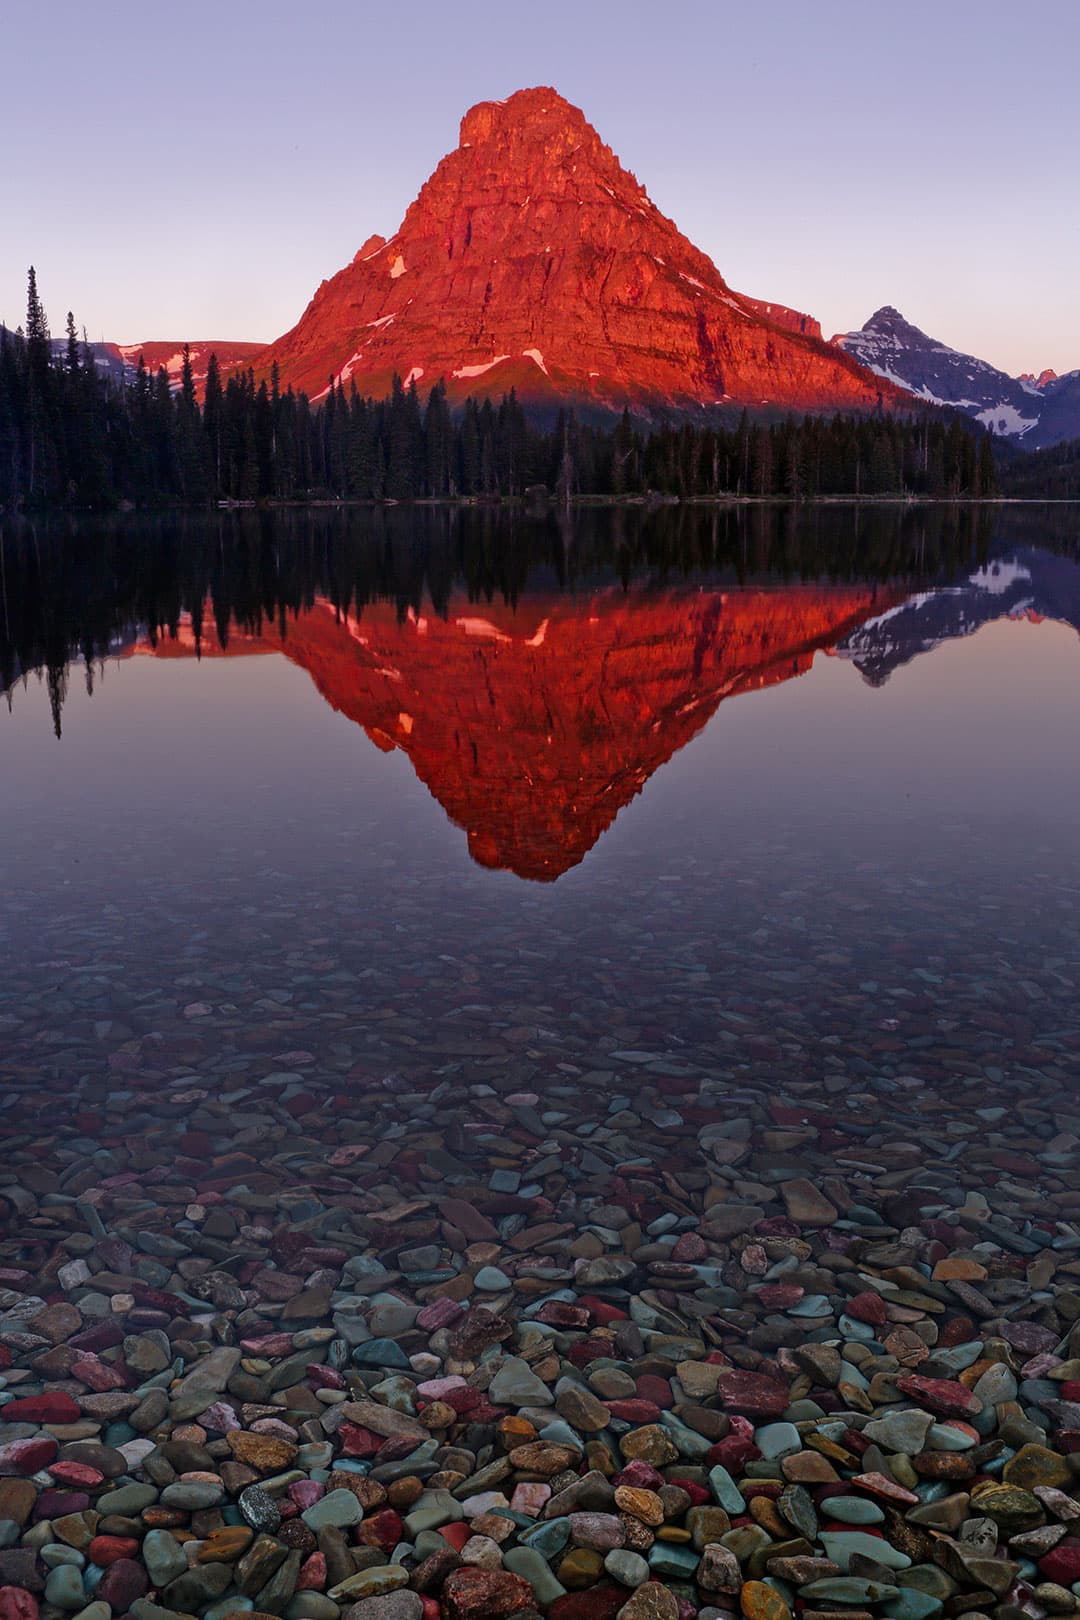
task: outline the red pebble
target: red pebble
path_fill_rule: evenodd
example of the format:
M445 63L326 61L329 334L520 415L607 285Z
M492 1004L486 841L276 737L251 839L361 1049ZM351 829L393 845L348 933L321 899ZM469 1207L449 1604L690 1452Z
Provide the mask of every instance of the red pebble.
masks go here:
M119 1559L134 1559L138 1553L140 1544L138 1539L105 1534L96 1536L89 1542L88 1553L91 1562L101 1567L106 1567L114 1563Z
M945 1324L940 1333L937 1342L939 1347L948 1348L968 1343L979 1335L973 1321L970 1317L962 1315L953 1318Z
M708 1246L698 1233L692 1232L685 1232L678 1238L673 1248L671 1257L674 1262L681 1262L696 1263L706 1260L708 1253Z
M673 1394L670 1383L667 1379L655 1374L645 1374L636 1379L635 1386L638 1398L665 1409L673 1404Z
M374 1456L382 1442L381 1437L361 1426L348 1422L342 1422L337 1432L342 1444L343 1455L350 1458L364 1459Z
M449 1620L506 1620L519 1611L532 1609L534 1605L533 1589L524 1578L503 1569L489 1570L473 1567L463 1567L452 1572L447 1578L441 1594L443 1610ZM468 1538L468 1527L463 1525Z
M633 1398L610 1400L605 1403L613 1417L634 1424L647 1424L657 1422L662 1414L661 1408L651 1401Z
M732 1368L721 1373L717 1387L717 1395L723 1408L758 1419L768 1420L781 1418L791 1401L787 1384L763 1374Z
M577 1304L588 1309L595 1322L601 1326L609 1326L617 1322L628 1320L628 1312L608 1301L592 1295L584 1295L579 1297ZM607 1350L610 1354L610 1343Z
M292 1347L292 1335L283 1333L263 1335L257 1338L241 1340L241 1348L248 1354L261 1357L270 1358L287 1355Z
M53 1479L61 1484L91 1488L103 1483L104 1476L101 1471L87 1464L71 1461L58 1461L50 1464L48 1470Z
M308 1093L299 1093L288 1100L281 1105L290 1113L297 1118L315 1109L317 1105L314 1097Z
M36 1599L29 1591L22 1587L7 1585L0 1588L0 1620L37 1620L39 1607Z
M663 1476L650 1464L640 1458L630 1460L614 1478L614 1485L658 1490L664 1483Z
M325 1589L328 1576L327 1565L325 1555L320 1552L313 1552L302 1565L299 1574L297 1590L321 1591Z
M564 1301L548 1301L535 1315L534 1320L557 1327L588 1328L590 1321L590 1314L587 1309Z
M897 1389L930 1409L933 1413L951 1417L964 1417L981 1412L982 1402L967 1387L955 1380L932 1378L916 1374L910 1374L896 1378Z
M326 1388L341 1390L345 1389L345 1382L341 1374L335 1369L318 1364L309 1364L306 1369L306 1378L309 1385L313 1388Z
M58 1451L58 1443L51 1436L40 1436L8 1442L0 1447L0 1475L17 1475L28 1476L50 1466ZM14 1402L3 1409L5 1422Z
M464 1309L458 1302L444 1298L424 1307L417 1316L417 1326L426 1332L433 1332L439 1328L448 1326L457 1321L464 1313Z
M3 1409L3 1419L4 1423L21 1421L48 1424L68 1424L78 1422L82 1415L77 1403L70 1395L60 1392L51 1392L16 1399L8 1403Z
M427 1595L421 1599L422 1605L421 1620L441 1620L441 1607L437 1599Z
M135 1600L146 1595L150 1585L147 1573L141 1563L128 1559L117 1559L106 1570L95 1590L96 1595L112 1607L114 1614L126 1614Z
M760 1459L760 1452L753 1442L735 1434L730 1434L722 1440L711 1446L704 1461L711 1467L718 1463L725 1467L733 1476L737 1476L747 1463Z
M619 1611L628 1601L627 1588L610 1583L603 1583L581 1591L573 1591L557 1598L547 1611L548 1620L614 1620Z
M804 1296L804 1290L799 1284L771 1283L763 1285L755 1291L755 1297L767 1310L787 1310L797 1304Z
M115 1366L104 1362L92 1355L84 1355L73 1361L70 1371L71 1376L96 1393L105 1393L125 1388L127 1382L122 1371Z
M669 1483L683 1490L689 1495L694 1506L704 1505L710 1501L710 1491L697 1481L675 1478Z
M40 1493L34 1505L33 1512L34 1522L83 1512L90 1506L90 1497L85 1491L57 1490L47 1488Z
M457 1521L442 1527L438 1532L456 1552L460 1552L473 1533L469 1525L464 1521Z
M1068 1587L1080 1578L1080 1541L1068 1541L1053 1549L1038 1562L1039 1571L1046 1580Z
M484 1396L480 1391L470 1385L459 1385L443 1392L439 1399L460 1415L467 1414L484 1404Z
M357 1529L356 1536L359 1543L389 1552L402 1540L404 1527L401 1515L392 1508L382 1510L364 1519Z
M609 1340L589 1339L584 1341L578 1340L571 1344L568 1353L568 1358L574 1366L581 1368L585 1367L595 1360L609 1355L611 1350L611 1344Z
M845 1312L848 1316L872 1326L884 1326L887 1321L887 1309L884 1299L879 1295L869 1290L853 1296L847 1301Z
M889 1477L878 1472L870 1472L853 1476L852 1483L874 1496L909 1506L917 1506L920 1500L918 1496Z

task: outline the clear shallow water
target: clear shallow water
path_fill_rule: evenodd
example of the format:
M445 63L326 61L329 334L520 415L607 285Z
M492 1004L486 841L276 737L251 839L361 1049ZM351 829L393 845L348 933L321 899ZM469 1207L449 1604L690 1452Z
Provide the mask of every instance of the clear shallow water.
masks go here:
M243 962L239 940L252 925L279 952L326 934L344 973L420 971L435 989L441 959L468 951L486 996L504 995L507 951L537 951L534 990L581 987L597 971L597 939L622 930L633 944L606 992L607 1012L635 1005L632 962L675 1000L710 987L716 974L751 1001L757 972L831 976L821 953L843 952L850 991L925 950L974 981L996 958L1016 976L1043 971L1047 955L1068 953L1080 844L1076 833L1080 568L1068 557L989 536L989 551L925 577L781 578L762 569L740 583L723 553L713 569L621 560L593 535L578 579L555 579L539 523L530 557L519 532L505 539L524 558L511 602L483 568L481 586L443 561L436 606L414 560L410 600L384 595L370 562L346 608L335 610L315 559L302 552L286 585L272 584L260 620L224 626L226 657L210 601L196 649L182 568L158 534L134 530L158 571L152 599L176 615L176 636L139 620L139 589L113 599L112 656L74 664L15 683L1 721L4 925L17 953L57 955L74 930L137 949L142 971L168 984L186 951L210 955L219 972ZM45 555L69 580L68 620L50 631L86 641L86 597L102 598L91 534L78 551ZM241 535L229 539L234 577L260 552ZM861 1032L870 1004L831 1027L833 1040ZM215 945L197 951L183 936L212 918ZM282 587L307 604L281 618L273 594ZM433 543L420 525L405 540L417 558ZM45 579L37 619L60 614ZM314 532L332 548L341 541L329 520ZM64 684L60 741L51 702Z
M84 1420L139 1473L145 1443L130 1406L95 1409L62 1359L37 1367L36 1312L61 1299L78 1313L49 1329L71 1345L108 1318L130 1339L167 1332L183 1373L232 1344L255 1360L234 1401L270 1401L293 1349L348 1371L351 1394L459 1369L483 1389L488 1308L515 1326L500 1342L537 1360L532 1312L566 1328L542 1375L551 1385L610 1353L660 1412L685 1400L674 1368L713 1351L784 1386L774 1416L802 1391L794 1348L834 1340L857 1362L872 1329L845 1316L847 1263L890 1304L870 1350L882 1365L953 1377L966 1353L1029 1368L1021 1404L1031 1433L995 1416L978 1465L995 1478L1025 1438L1055 1439L1075 1423L1030 1357L1043 1350L1068 1375L1080 1237L1078 704L1080 577L1066 515L812 512L803 518L685 512L584 514L575 527L464 514L373 515L9 533L4 548L2 657L12 701L0 714L1 1078L4 1084L0 1336L16 1353L10 1391L76 1392ZM768 1416L740 1391L718 1400L667 1476L695 1478L722 1411ZM705 1612L711 1590L663 1550L648 1554L659 1578ZM484 1466L496 1419L483 1404L449 1436ZM415 1324L416 1308L446 1298L466 1310L451 1341ZM820 1412L865 1421L865 1403L809 1378ZM977 1281L916 1285L957 1254ZM768 1480L781 1465L732 1453L726 1461ZM57 1286L58 1265L86 1256L88 1274ZM613 1415L612 1447L645 1418ZM201 1417L211 1448L234 1418ZM288 1419L303 1440L311 1390ZM918 1488L933 1501L933 1461Z

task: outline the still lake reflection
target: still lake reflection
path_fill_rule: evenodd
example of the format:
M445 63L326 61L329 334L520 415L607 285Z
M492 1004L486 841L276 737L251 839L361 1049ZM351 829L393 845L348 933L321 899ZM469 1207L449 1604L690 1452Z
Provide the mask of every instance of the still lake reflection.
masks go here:
M436 1373L466 1378L460 1409L441 1403L433 1448L409 1464L422 1477L504 1454L494 1424L518 1399L484 1394L496 1343L528 1358L551 1389L598 1363L589 1389L612 1402L610 1427L581 1429L591 1446L617 1448L654 1411L679 1459L662 1465L719 1499L721 1455L733 1478L803 1478L739 1429L803 1401L796 1444L839 1411L843 1433L899 1398L903 1367L949 1378L978 1358L1030 1366L1022 1385L962 1436L935 1425L927 1453L965 1457L979 1441L978 1468L996 1477L1024 1440L1072 1425L1052 1370L1076 1356L1080 1312L1080 527L1068 509L663 509L576 513L572 520L449 510L7 526L0 570L0 1343L16 1358L4 1396L47 1389L78 1397L84 1418L142 1477L146 1433L127 1394L106 1411L71 1374L70 1338L108 1365L90 1386L144 1395L145 1340L163 1333L190 1372L216 1347L245 1346L231 1416L215 1407L201 1422L212 1448L272 1404L310 1452L302 1467L319 1486L322 1454L311 1450L334 1378L415 1412L430 1395L401 1394ZM651 1571L697 1611L715 1597L688 1535L654 1541L635 1530ZM946 1465L895 1461L895 1491L932 1504ZM719 1350L737 1369L755 1369L773 1392L675 1370ZM800 1359L805 1340L840 1344L844 1376ZM955 1613L991 1598L956 1564ZM351 1439L350 1466L382 1465L381 1438ZM1044 1614L1031 1592L1036 1564L1018 1561L1014 1601ZM409 1571L427 1545L404 1528L393 1556ZM505 1464L505 1493L540 1476L526 1464ZM45 1301L72 1307L34 1337ZM950 1461L948 1480L976 1478L976 1463ZM186 1587L167 1606L203 1612ZM329 1615L305 1600L289 1616Z

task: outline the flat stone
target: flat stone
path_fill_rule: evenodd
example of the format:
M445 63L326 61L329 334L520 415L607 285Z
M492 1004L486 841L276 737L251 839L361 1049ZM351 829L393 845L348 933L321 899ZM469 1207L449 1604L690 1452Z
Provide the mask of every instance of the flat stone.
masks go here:
M789 1217L800 1225L812 1227L832 1225L838 1220L838 1211L829 1199L807 1179L795 1178L781 1183L781 1192Z
M548 1386L536 1375L525 1361L517 1357L507 1357L497 1371L488 1387L488 1397L493 1403L517 1408L526 1407L546 1406L554 1404L555 1398Z

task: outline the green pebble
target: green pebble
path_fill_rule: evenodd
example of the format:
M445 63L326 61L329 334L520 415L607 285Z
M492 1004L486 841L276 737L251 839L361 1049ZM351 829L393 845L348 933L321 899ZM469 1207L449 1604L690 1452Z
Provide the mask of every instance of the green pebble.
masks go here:
M701 1557L696 1550L682 1545L659 1542L654 1543L648 1554L649 1569L652 1574L675 1579L690 1579L696 1571Z
M505 1552L503 1558L504 1567L528 1581L539 1603L545 1608L565 1594L566 1589L557 1579L543 1556L534 1546L516 1546Z
M348 1527L360 1522L363 1512L360 1502L352 1492L344 1489L338 1489L330 1492L303 1512L301 1516L310 1529L317 1531L325 1527Z
M71 1565L59 1565L50 1572L45 1584L45 1596L46 1602L56 1607L72 1613L82 1609L86 1603L86 1592L79 1569Z
M886 1518L883 1510L874 1502L868 1498L849 1496L830 1497L822 1505L830 1518L856 1525L868 1525L881 1523Z
M890 1620L929 1620L941 1612L943 1606L941 1600L929 1594L913 1589L901 1589L898 1596L887 1603L883 1609L883 1613Z

